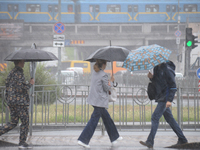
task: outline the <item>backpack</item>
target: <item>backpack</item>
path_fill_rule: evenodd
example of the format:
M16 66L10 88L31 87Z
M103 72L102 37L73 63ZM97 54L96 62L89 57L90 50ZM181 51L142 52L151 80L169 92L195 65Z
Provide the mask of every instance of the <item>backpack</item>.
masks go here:
M153 82L149 82L147 89L147 93L150 100L151 100L155 99L156 93L156 88L154 83Z

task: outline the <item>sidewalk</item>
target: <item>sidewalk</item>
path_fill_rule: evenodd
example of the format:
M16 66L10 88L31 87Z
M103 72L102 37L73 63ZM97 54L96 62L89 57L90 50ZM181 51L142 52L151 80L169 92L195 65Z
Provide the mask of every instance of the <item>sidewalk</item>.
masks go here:
M33 133L32 137L28 136L27 143L32 144L34 150L38 150L40 149L45 150L45 149L49 150L54 149L58 150L67 149L85 149L80 146L77 145L77 140L82 130L74 130L66 129L68 130L57 131L53 131L33 132ZM139 150L146 150L149 148L142 146L139 142L140 140L144 141L146 140L149 133L149 131L135 132L122 131L118 132L121 134L119 135L123 137L123 140L118 142L115 147L111 147L111 144L108 136L106 132L104 136L102 136L100 131L96 130L94 135L89 144L91 150L109 149L116 150L132 150L130 149ZM172 146L170 145L176 144L177 140L178 140L175 134L172 130L168 131L158 131L156 135L154 147L154 150L165 150L169 149L170 150L174 150L171 148L163 148L165 147ZM10 133L5 134L1 136L0 135L0 140L10 142L15 144L18 145L19 137L19 133L16 131L10 131ZM190 143L196 142L200 142L200 132L193 132L185 131L184 133L186 137ZM18 149L18 147L16 146L2 147L0 145L0 150L11 150Z

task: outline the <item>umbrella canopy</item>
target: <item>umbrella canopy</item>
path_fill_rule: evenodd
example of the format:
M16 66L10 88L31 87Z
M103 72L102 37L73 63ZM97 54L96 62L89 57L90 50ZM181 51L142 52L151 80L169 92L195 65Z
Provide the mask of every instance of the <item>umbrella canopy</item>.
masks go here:
M131 51L125 60L122 66L130 71L148 70L149 70L156 66L157 65L162 63L166 61L169 57L171 53L171 51L161 46L155 44L153 45L147 46L143 46L135 50Z
M4 60L7 61L23 60L28 61L26 62L35 61L45 61L58 60L58 59L53 53L37 49L28 48L30 49L25 49L17 51L14 52L8 55Z
M98 59L102 59L110 62L115 61L124 61L125 59L128 55L130 51L127 49L123 47L115 46L106 46L108 47L103 47L97 50L89 56L86 60L86 61L95 62L97 58Z

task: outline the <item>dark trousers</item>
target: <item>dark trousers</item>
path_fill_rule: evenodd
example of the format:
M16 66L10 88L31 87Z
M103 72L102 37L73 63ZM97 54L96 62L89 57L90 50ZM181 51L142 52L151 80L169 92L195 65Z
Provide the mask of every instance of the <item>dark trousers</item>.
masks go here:
M25 142L27 138L29 127L29 108L30 107L21 105L18 105L14 106L9 106L11 118L11 121L4 125L5 126L0 127L0 135L1 135L8 132L9 131L16 127L19 121L19 119L21 120L20 131L20 135L19 142Z
M175 120L171 112L170 108L166 108L166 102L158 102L158 104L153 114L152 113L151 124L152 122L151 126L151 130L149 135L147 139L147 142L151 144L152 144L152 146L154 145L154 141L155 135L157 131L159 124L159 120L161 117L163 115L165 119L170 126L176 134L178 136L178 140L182 142L187 142L187 140L183 134L183 133L179 126Z
M90 140L92 137L99 121L100 117L102 118L104 124L106 129L111 142L112 142L119 138L119 134L116 127L107 110L104 108L97 107L93 106L94 108L94 110L89 121L78 139L79 140L86 144L89 144Z

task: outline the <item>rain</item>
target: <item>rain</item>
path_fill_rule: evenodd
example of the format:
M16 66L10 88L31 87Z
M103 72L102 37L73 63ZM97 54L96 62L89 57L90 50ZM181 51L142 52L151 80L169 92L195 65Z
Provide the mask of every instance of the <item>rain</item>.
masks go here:
M57 105L62 105L62 118L58 123L62 124L75 123L81 124L87 121L86 116L90 116L90 112L86 110L87 99L94 65L97 58L91 59L94 53L100 49L107 47L122 47L135 56L124 55L123 60L118 61L114 59L108 61L105 71L109 78L114 74L118 98L113 104L109 103L113 110L113 118L117 107L122 107L119 112L119 120L115 120L122 129L120 120L122 115L123 124L134 123L134 115L130 116L131 119L127 121L127 107L131 106L132 115L134 112L134 107L139 107L139 113L137 123L149 124L151 120L146 121L145 107L156 106L155 102L149 100L147 90L148 83L150 82L147 75L150 71L153 75L153 68L163 62L170 60L175 64L175 79L177 90L174 100L173 108L175 108L176 121L179 125L187 124L186 130L191 128L200 131L200 111L199 107L200 77L200 0L187 1L183 0L25 0L0 0L0 104L0 116L0 123L6 123L4 114L6 110L4 104L4 99L5 79L12 67L14 67L13 63L4 59L11 54L26 49L30 49L35 42L36 49L51 53L58 59L51 61L37 61L34 75L31 74L31 62L27 60L24 68L24 72L27 82L31 76L35 76L35 86L32 94L30 115L37 112L36 106L45 107L44 111L52 105L57 109ZM168 52L167 56L155 61L157 62L151 62L152 67L147 67L148 62L147 59L135 59L137 50L145 47L155 52L156 50L150 46L157 45ZM30 130L34 132L34 120L37 125L37 113L31 120L31 124ZM81 108L81 121L76 118L76 106ZM73 108L73 113L75 117L68 122L70 113L68 109L71 105ZM146 65L138 67L134 65L142 62ZM190 126L190 117L193 117L192 124L196 127ZM114 53L115 58L121 54ZM51 113L44 112L45 117ZM185 117L183 110L188 113ZM151 107L151 112L155 109ZM54 120L57 119L56 113ZM145 128L149 128L148 124ZM191 109L195 111L190 112Z

